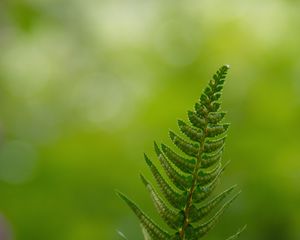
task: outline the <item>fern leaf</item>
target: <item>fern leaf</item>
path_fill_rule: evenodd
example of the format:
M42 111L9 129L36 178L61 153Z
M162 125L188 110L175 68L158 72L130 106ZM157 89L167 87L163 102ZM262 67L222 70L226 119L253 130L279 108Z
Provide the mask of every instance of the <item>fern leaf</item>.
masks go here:
M212 181L214 179L219 175L222 170L222 164L219 162L212 170L200 169L198 173L198 177L197 182L201 185L205 185Z
M170 179L178 189L183 190L187 189L191 184L192 182L192 177L190 176L185 176L177 172L168 161L162 153L156 143L154 143L154 145L155 151L159 160L165 171Z
M200 116L195 113L196 112L188 111L188 116L189 120L193 126L197 128L205 130L203 129L205 128L207 123L206 122L204 118L201 118L201 114Z
M220 219L221 216L224 212L229 206L236 198L240 193L240 192L238 193L223 205L221 209L209 220L205 223L196 228L194 232L196 239L198 239L206 234L213 228L214 228L217 223Z
M186 201L186 194L179 193L174 190L166 181L159 172L155 166L152 162L147 156L148 155L144 154L145 160L158 184L161 190L165 197L169 202L172 206L179 209L183 207Z
M196 186L195 190L194 191L193 200L195 203L199 203L203 201L205 199L211 195L217 184L219 179L222 172L219 172L217 176L213 179L213 181L208 184L203 186L201 185Z
M227 130L230 124L222 124L220 125L212 125L208 126L206 130L207 130L207 137L215 137L219 135L224 134Z
M216 152L211 154L203 153L201 157L202 158L201 167L202 168L208 168L215 164L216 163L220 161L221 161L222 153L223 153L223 149L220 149L220 150Z
M235 185L230 188L224 191L220 194L214 198L204 205L197 209L198 208L194 206L194 208L195 209L191 210L190 219L191 222L195 222L200 220L207 216L214 208L218 205L233 191L236 186L237 185Z
M198 101L194 106L194 111L188 111L188 116L189 123L182 120L178 120L178 125L183 137L173 131L169 131L169 136L174 145L183 153L179 154L165 144L161 144L161 149L154 141L154 149L160 164L161 165L170 181L166 181L152 161L144 154L145 160L164 198L161 198L159 194L148 180L141 175L142 181L149 192L158 213L167 225L173 230L169 233L156 224L134 203L124 195L119 193L120 197L124 200L137 216L139 218L146 239L161 240L199 240L211 230L217 224L224 212L228 207L236 198L240 192L233 196L230 200L225 201L234 190L236 186L229 188L210 200L207 199L212 193L220 179L221 175L228 163L224 165L222 163L222 154L224 149L226 137L230 124L222 122L227 112L220 111L221 104L220 99L222 95L225 79L229 67L226 65L220 68L209 82L207 86L202 93ZM235 239L239 236L242 230L226 240L231 240ZM214 211L215 213L212 217L208 218ZM210 219L203 223L204 218ZM224 200L225 202L221 207L219 207Z
M222 121L226 114L226 112L212 112L208 114L207 119L208 123L213 124L217 124L221 121Z
M177 135L174 132L170 131L169 130L169 134L171 139L176 146L184 153L190 156L195 157L197 156L199 150L199 145L191 143L188 142Z
M182 120L178 120L178 125L182 133L184 134L192 140L198 142L202 139L203 135L203 131L192 127L183 121Z
M135 203L130 200L123 194L119 192L117 192L117 193L123 201L124 200L133 211L139 219L142 225L149 235L154 239L161 240L165 240L170 238L170 236L167 232L163 230L146 215Z
M170 148L163 144L161 144L161 146L162 150L169 160L177 167L182 171L186 173L192 173L195 167L196 163L197 162L193 159L188 159L181 156L176 153L170 149Z
M204 144L204 153L212 153L216 151L220 150L224 147L225 139L226 139L224 136L223 138L215 140L207 140Z
M150 183L141 175L141 178L144 184L148 190L151 196L155 206L158 212L164 220L170 227L174 229L178 229L182 223L183 221L183 217L184 217L181 212L176 212L169 208L164 202L158 195Z
M142 224L140 224L141 226L142 232L144 239L145 240L152 240L145 228L144 228Z

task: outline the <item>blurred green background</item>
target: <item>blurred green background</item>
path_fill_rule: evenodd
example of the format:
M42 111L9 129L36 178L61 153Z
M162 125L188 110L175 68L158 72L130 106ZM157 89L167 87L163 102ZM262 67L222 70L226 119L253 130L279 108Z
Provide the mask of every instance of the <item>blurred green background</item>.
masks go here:
M227 212L217 227L203 239L212 240L225 239L247 222L248 228L240 239L247 240L300 240L300 141L300 2L291 0L227 0L148 1L144 0L1 0L0 5L0 238L6 240L93 240L120 239L115 230L123 231L130 240L142 239L137 219L127 207L115 194L115 188L125 192L156 220L160 222L146 190L139 179L139 171L152 178L141 155L146 152L154 159L153 140L170 144L168 129L177 130L176 118L186 119L186 111L192 108L202 89L219 66L228 62L231 66L224 93L223 109L228 110L227 121L232 123L226 147L224 160L231 160L231 164L222 178L218 191L235 183L244 191Z

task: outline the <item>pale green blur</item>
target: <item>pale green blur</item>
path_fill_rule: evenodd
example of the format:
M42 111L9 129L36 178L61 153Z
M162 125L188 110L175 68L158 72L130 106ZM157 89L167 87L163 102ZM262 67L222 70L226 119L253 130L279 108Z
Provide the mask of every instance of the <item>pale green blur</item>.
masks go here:
M218 0L154 1L142 0L1 0L0 5L0 239L3 231L10 232L15 240L119 240L117 231L121 231L131 240L141 240L142 236L137 220L131 211L115 194L115 188L126 193L154 219L161 222L139 177L141 171L152 180L143 158L143 152L147 152L154 160L153 140L170 144L168 129L178 130L176 124L178 118L186 119L186 111L191 108L212 75L222 64L230 64L231 68L224 92L223 109L229 111L226 120L231 123L224 160L232 160L223 177L218 192L236 183L243 192L226 213L219 225L204 239L211 240L222 240L234 233L246 223L248 227L240 240L300 240L300 124L300 2L289 0L232 0L226 1Z

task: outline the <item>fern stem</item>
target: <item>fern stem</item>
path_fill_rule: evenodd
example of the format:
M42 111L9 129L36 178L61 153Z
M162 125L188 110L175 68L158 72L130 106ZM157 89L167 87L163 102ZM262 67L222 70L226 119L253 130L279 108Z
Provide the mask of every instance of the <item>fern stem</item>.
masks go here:
M192 206L193 194L197 185L198 176L198 172L201 167L202 154L204 149L204 145L205 139L207 135L207 121L205 118L205 123L204 128L205 130L203 135L200 141L200 144L197 156L197 161L193 174L192 186L191 186L187 200L186 207L185 205L184 212L184 219L183 226L179 232L179 235L182 240L186 239L185 238L185 233L187 228L189 224L189 214L191 206Z

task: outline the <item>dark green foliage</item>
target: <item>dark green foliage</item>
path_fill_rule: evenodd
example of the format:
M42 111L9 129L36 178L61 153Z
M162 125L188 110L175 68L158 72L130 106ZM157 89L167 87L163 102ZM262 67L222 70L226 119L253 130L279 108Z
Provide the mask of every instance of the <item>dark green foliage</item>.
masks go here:
M225 65L219 69L201 95L199 100L195 105L194 111L188 111L189 124L181 120L178 121L178 125L181 132L184 136L180 136L176 133L172 131L168 133L174 145L183 153L178 153L174 151L169 147L163 144L159 147L155 141L154 146L157 157L167 176L174 186L171 186L162 176L157 168L145 153L145 159L165 199L161 198L152 185L141 175L142 181L148 190L155 206L159 214L168 226L173 230L169 233L156 224L134 203L121 193L117 193L125 201L138 217L143 228L147 233L148 237L154 240L196 240L202 237L215 226L226 209L239 194L239 192L220 206L225 199L231 194L235 187L231 187L218 195L209 199L208 198L212 193L219 180L221 174L227 164L223 166L221 159L229 124L221 122L226 114L219 110L221 104L219 100L221 96L224 82L229 67ZM237 238L243 229L228 239L229 240ZM208 216L214 212L213 216Z

